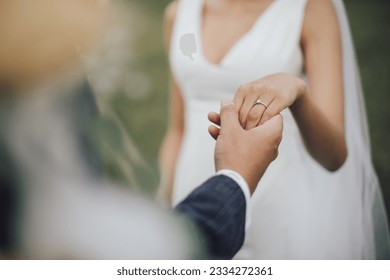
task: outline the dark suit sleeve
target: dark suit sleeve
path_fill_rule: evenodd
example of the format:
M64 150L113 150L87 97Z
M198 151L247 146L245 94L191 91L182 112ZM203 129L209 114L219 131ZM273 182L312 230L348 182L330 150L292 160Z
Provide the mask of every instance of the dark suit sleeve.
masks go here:
M199 228L205 241L209 255L213 258L222 259L231 259L241 247L243 243L245 235L245 222L246 204L245 197L241 189L233 179L222 175L211 178L195 190L175 208L176 211L182 213L195 223Z

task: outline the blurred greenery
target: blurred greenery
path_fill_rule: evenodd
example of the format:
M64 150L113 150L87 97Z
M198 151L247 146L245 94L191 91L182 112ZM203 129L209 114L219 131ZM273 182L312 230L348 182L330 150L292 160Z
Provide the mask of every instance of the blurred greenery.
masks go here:
M138 16L133 20L137 23L132 27L135 35L135 44L133 50L136 58L135 67L149 78L151 86L148 93L136 98L130 98L123 94L116 95L112 100L112 105L116 112L130 132L134 141L150 166L158 175L158 150L167 127L168 113L168 84L169 76L167 62L163 45L163 13L165 6L171 1L165 0L144 1L140 0L129 0L132 9L136 9ZM387 31L390 26L390 1L372 0L348 0L345 1L356 46L365 93L372 142L373 160L380 180L388 210L390 210L390 153L389 149L390 137L390 114L389 110L390 100L390 38Z
M349 15L360 67L365 95L367 112L369 121L371 138L372 154L374 163L382 188L388 212L390 215L390 128L390 114L388 106L390 102L390 39L388 29L390 26L390 1L374 0L369 1L361 0L347 0L346 7Z

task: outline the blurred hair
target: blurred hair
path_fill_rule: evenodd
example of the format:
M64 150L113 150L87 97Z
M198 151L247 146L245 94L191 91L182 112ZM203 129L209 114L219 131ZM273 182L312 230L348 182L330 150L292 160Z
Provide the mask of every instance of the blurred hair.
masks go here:
M29 86L70 67L77 57L78 51L88 48L96 37L103 22L104 9L102 1L78 0L1 0L0 5L0 87L23 88Z

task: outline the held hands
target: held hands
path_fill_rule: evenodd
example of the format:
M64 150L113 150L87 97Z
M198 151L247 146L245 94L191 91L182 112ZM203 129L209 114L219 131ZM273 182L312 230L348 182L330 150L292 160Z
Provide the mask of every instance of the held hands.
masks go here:
M215 163L217 171L224 169L228 169L236 171L244 177L253 193L259 181L269 165L277 156L279 146L282 136L283 121L280 112L291 106L304 95L306 90L304 82L298 78L287 74L274 74L244 85L240 87L234 98L233 102L225 102L221 108L221 115L214 113L209 113L209 120L215 124L222 127L220 129L214 126L209 126L209 132L213 138L217 140L215 151Z
M248 130L264 123L272 118L291 105L305 93L305 85L303 81L296 77L286 74L274 74L241 86L237 92L233 101L234 101L238 112L240 124L244 129Z
M277 114L262 125L250 130L244 130L241 126L238 120L238 114L234 102L223 102L220 115L213 112L209 114L209 120L220 127L212 126L209 127L209 132L213 138L217 140L215 151L215 162L216 170L229 169L238 172L246 181L252 193L253 193L262 176L271 162L277 157L278 149L282 136L282 132L283 124L281 115Z

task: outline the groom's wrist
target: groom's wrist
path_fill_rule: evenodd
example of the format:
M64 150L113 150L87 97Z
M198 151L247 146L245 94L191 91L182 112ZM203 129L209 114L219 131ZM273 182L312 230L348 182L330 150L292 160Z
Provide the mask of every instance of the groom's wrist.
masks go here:
M232 170L226 169L224 169L217 172L216 175L223 175L228 177L237 183L237 184L241 189L245 197L246 203L246 228L248 228L251 219L250 210L250 200L251 194L250 189L246 181L243 176L242 176L238 173Z

